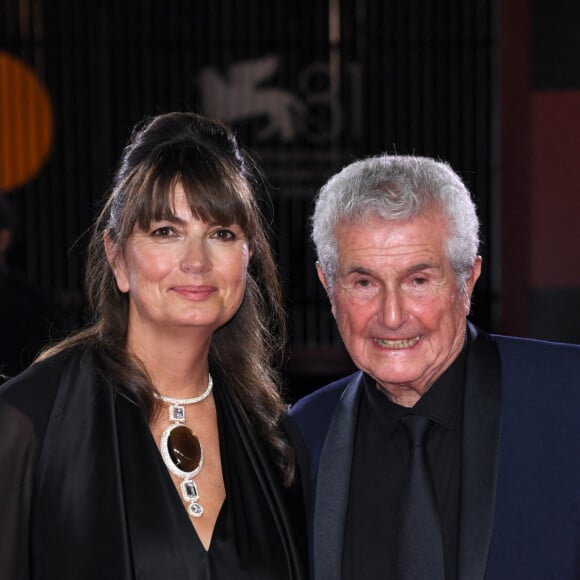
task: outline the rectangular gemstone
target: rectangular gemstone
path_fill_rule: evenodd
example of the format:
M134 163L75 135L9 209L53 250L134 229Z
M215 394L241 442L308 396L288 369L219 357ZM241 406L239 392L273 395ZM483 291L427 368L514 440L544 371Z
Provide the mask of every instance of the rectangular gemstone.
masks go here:
M186 501L196 501L199 497L197 486L194 480L184 480L181 484L182 495Z
M185 421L185 410L183 406L179 405L170 405L169 410L169 417L171 421L176 421L181 422Z

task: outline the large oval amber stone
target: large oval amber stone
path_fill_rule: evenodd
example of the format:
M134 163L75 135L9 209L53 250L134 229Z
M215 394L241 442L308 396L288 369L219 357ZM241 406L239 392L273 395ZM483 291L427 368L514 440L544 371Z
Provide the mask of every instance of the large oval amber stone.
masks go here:
M167 446L170 458L179 469L186 472L192 472L199 466L201 458L201 446L199 440L191 430L187 427L182 425L173 429L169 435L167 442Z

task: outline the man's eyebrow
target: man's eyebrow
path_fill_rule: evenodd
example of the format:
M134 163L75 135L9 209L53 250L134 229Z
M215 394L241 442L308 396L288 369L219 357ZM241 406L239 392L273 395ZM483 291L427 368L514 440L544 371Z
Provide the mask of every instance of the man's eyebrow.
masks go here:
M436 269L436 270L440 269L440 265L436 263L420 263L410 266L406 271L407 274L411 274L426 270L432 269Z
M405 275L411 274L426 270L435 269L437 270L440 269L440 265L436 263L426 262L421 262L423 263L414 264L410 266L403 271ZM374 271L368 268L361 266L352 266L346 271L346 275L355 274L367 275L371 276L376 275Z
M369 275L371 276L374 275L373 271L367 268L360 266L351 266L353 267L348 268L346 272L346 275L354 274Z

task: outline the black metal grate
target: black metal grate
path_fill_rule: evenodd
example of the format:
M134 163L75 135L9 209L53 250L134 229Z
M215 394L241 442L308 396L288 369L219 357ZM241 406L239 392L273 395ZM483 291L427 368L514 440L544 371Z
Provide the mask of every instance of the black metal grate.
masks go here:
M319 4L304 0L167 0L139 0L88 2L73 0L8 0L0 14L1 48L32 66L48 87L53 100L55 127L53 155L35 180L10 195L21 217L21 234L11 259L18 261L28 278L56 294L72 311L81 305L85 233L107 188L116 162L132 126L146 115L178 109L208 111L231 123L262 165L268 178L275 243L291 316L294 347L338 346L339 340L314 269L314 256L308 240L308 222L313 194L330 175L355 158L384 151L430 155L448 160L464 177L475 194L483 224L485 260L491 262L490 219L497 179L496 104L496 3L477 0L331 0ZM492 313L491 269L488 265L476 296L476 317L483 326L490 326Z

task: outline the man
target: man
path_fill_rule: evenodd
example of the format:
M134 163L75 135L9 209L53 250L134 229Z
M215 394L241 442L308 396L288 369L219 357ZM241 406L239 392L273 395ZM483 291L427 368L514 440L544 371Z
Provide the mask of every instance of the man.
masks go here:
M580 579L580 347L487 335L467 322L471 296L481 270L476 210L463 183L447 164L422 157L382 156L355 162L330 179L318 194L312 223L319 278L327 293L341 336L359 372L327 386L299 401L291 411L299 457L308 457L301 468L309 473L311 561L315 580L417 579L474 580ZM410 423L423 423L426 434L420 443L411 443Z

